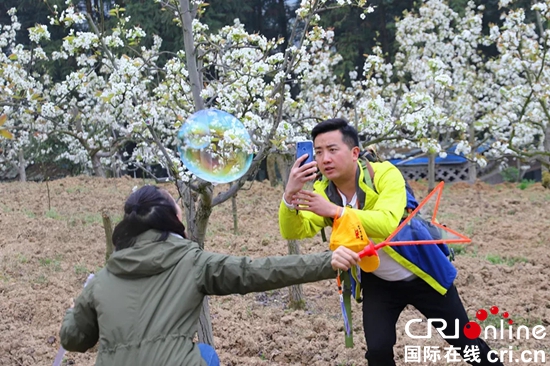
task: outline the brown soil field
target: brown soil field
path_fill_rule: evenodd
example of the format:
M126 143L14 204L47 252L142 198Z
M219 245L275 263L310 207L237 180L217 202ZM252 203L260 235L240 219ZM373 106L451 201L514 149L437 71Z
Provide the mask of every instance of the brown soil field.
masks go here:
M51 365L60 345L58 334L62 318L72 298L78 295L88 274L102 268L105 260L105 239L101 216L102 211L108 212L115 221L120 219L124 200L135 186L141 186L146 181L133 179L102 179L80 176L43 183L0 183L0 365ZM537 325L545 328L545 338L539 339L521 334L520 339L487 339L493 349L513 352L512 362L506 355L505 365L523 364L542 365L542 361L526 363L514 362L524 350L543 350L550 359L550 227L550 192L537 183L520 190L517 184L490 185L457 183L445 187L438 217L446 225L472 238L472 244L456 247L457 287L472 321L478 310L499 306L500 312L479 325L499 325L504 311L509 313L515 327L524 325L531 329ZM335 280L303 285L307 309L296 311L287 308L288 289L259 293L209 298L216 347L223 365L365 365L364 353L366 349L362 328L360 304L353 304L355 348L344 348L343 324ZM237 195L238 233L234 234L230 201L214 208L209 224L206 243L207 250L254 257L287 254L287 242L279 236L277 214L282 187L270 187L267 182L255 182ZM405 346L436 346L442 350L446 343L437 336L429 340L409 339L405 333L405 322L422 316L413 308L407 308L398 320L395 352L398 365L405 365ZM64 364L94 365L95 349L84 354L66 353ZM320 252L329 248L319 236L300 242L302 253ZM427 194L426 183L412 182L418 197ZM427 364L447 364L442 361ZM173 186L165 186L174 193Z

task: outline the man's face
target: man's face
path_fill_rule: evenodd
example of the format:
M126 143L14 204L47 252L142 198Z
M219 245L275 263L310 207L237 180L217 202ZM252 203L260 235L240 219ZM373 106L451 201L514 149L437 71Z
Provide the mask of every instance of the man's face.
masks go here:
M314 141L315 159L322 174L336 183L355 178L356 164L359 154L359 148L355 146L352 150L344 143L342 133L338 130L318 134Z

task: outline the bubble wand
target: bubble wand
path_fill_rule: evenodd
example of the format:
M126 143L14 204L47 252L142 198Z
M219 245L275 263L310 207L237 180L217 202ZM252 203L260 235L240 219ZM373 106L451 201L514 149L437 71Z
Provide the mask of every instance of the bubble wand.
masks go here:
M437 222L436 217L440 202L444 184L444 182L440 182L436 188L406 217L392 234L381 243L375 244L370 240L366 247L358 253L362 261L368 262L363 265L370 270L362 269L366 272L371 272L378 268L379 262L377 250L385 246L421 245L432 244L464 244L471 243L471 239ZM440 234L440 238L431 237L426 239L408 240L400 240L392 241L407 225L416 226L417 224L411 221L414 218L420 219L417 215L430 199L437 194L433 213L431 219L425 223L433 227Z

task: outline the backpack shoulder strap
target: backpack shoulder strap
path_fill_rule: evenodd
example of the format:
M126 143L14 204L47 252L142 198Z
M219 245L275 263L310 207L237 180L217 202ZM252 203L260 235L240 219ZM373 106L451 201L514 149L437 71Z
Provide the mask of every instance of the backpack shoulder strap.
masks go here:
M364 171L364 180L368 187L374 191L377 192L375 187L374 184L374 176L375 174L371 164L368 160L363 160L364 162L363 166L366 168L367 172Z

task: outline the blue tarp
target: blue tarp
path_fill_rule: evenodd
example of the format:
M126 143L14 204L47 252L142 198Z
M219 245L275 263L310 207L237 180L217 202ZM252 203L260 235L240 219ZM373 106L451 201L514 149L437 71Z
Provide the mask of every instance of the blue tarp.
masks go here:
M420 154L422 152L418 149L416 149L407 154L406 158L398 159L388 159L388 161L397 166L424 166L428 165L429 157L420 157L406 161L409 157ZM435 164L440 165L459 165L467 162L468 160L461 154L459 155L455 154L456 144L454 144L446 150L448 156L444 158L437 156L435 159ZM488 146L481 146L477 148L477 152L481 153L485 152L488 148Z
M453 154L448 154L446 158L442 158L438 156L435 159L435 164L440 165L457 165L462 164L468 161L465 157ZM388 159L388 161L397 166L409 166L428 165L429 157L420 157L404 162L406 159Z

